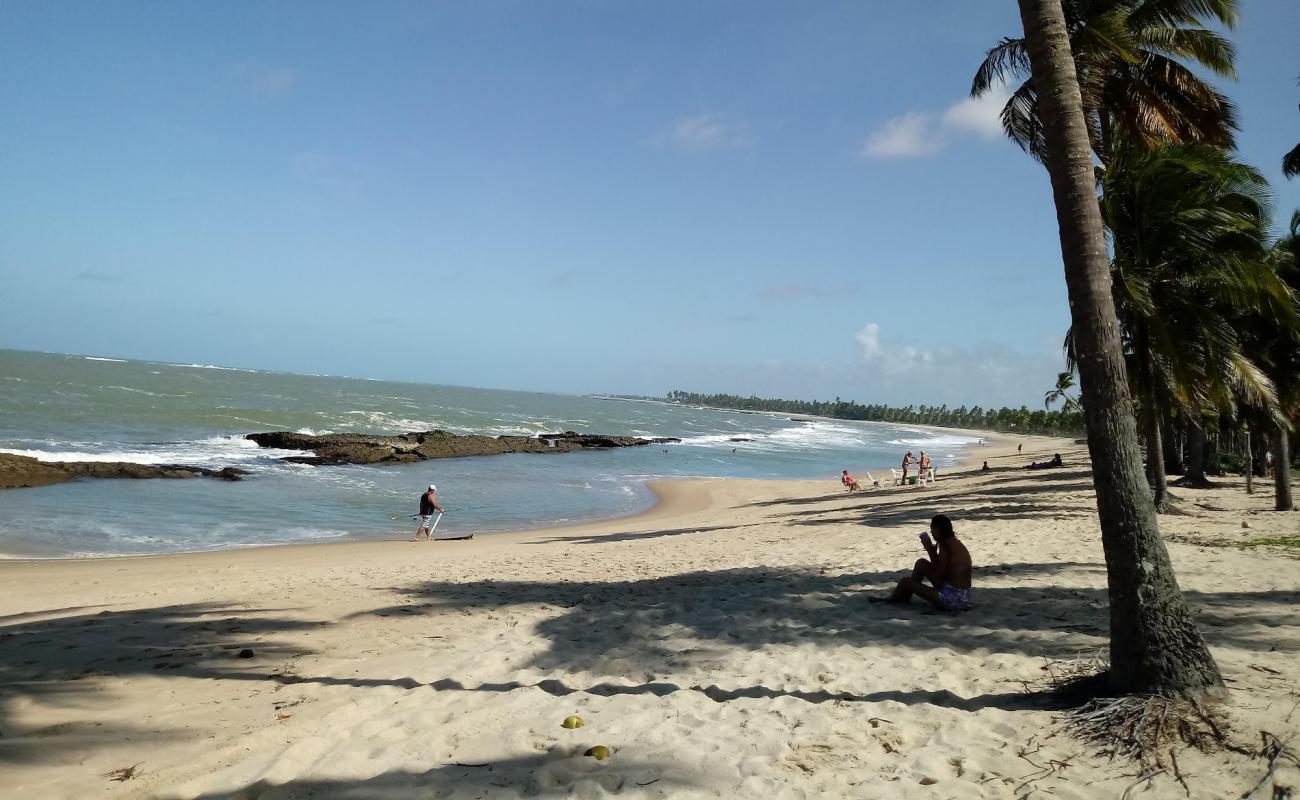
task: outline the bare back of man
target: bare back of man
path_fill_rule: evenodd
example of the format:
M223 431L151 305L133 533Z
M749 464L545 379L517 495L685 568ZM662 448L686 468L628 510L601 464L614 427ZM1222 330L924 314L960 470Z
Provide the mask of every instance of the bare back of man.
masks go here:
M934 542L923 536L922 543L930 557L918 559L910 576L901 580L888 600L900 604L908 603L913 595L919 596L941 610L965 610L969 608L972 584L972 560L968 549L956 536L949 519L943 515L935 515L930 526Z

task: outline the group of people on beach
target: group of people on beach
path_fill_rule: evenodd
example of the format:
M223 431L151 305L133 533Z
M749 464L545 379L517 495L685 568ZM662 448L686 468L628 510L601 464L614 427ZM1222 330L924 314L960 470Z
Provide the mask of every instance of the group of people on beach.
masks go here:
M933 466L932 459L924 450L920 451L919 458L915 456L912 451L908 450L902 459L902 476L899 480L899 485L909 485L910 471L913 464L917 465L918 471L917 478L922 478L929 472L933 477ZM844 469L841 476L841 483L849 492L861 490L861 484ZM874 485L879 486L879 481L873 481Z

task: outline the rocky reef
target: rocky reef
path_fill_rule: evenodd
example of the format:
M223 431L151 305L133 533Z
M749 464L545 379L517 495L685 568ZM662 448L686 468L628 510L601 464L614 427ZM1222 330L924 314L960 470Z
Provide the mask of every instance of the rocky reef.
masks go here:
M519 453L561 453L584 449L604 449L680 442L675 438L648 438L577 433L572 431L534 436L510 436L458 435L441 429L390 436L359 434L333 434L317 435L288 432L251 433L244 437L263 447L280 449L312 451L315 455L286 457L285 461L308 464L341 464L408 463L432 459Z
M246 471L231 467L218 470L186 465L146 465L124 462L47 462L25 456L0 453L0 489L35 487L71 481L80 477L140 479L155 478L191 478L199 476L218 478L225 480L240 480Z

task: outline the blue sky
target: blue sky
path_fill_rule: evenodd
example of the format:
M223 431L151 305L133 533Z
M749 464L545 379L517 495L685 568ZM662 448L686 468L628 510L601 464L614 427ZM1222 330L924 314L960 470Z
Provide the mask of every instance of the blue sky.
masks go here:
M544 391L662 393L672 388L897 403L1037 404L1061 367L1060 341L1069 319L1046 173L993 129L995 106L964 99L984 49L1020 27L1014 0L967 3L566 2L382 3L52 3L9 0L0 19L0 346L17 348ZM1279 158L1299 140L1300 2L1250 0L1238 31L1240 81L1222 86L1241 108L1241 154L1274 180L1280 218L1300 205L1300 181L1283 181Z

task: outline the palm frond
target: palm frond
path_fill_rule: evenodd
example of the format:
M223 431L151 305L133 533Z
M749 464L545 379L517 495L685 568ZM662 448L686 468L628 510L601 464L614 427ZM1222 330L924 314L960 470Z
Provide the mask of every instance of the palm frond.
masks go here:
M972 97L980 97L996 86L1012 82L1013 79L1025 77L1031 73L1028 52L1023 38L1007 38L1002 39L999 43L988 51L973 80L970 93Z
M1300 174L1300 144L1297 144L1292 150L1283 157L1282 166L1284 175L1289 178Z

